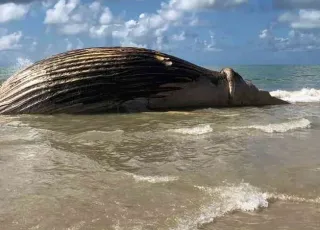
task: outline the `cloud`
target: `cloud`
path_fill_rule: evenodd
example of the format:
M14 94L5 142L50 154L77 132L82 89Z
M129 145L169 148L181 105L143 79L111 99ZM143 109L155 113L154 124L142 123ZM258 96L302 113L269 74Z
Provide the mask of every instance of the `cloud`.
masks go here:
M284 9L320 9L320 1L318 0L273 0L273 5L275 8Z
M79 1L77 0L60 0L55 4L53 9L49 9L47 10L46 15L44 22L46 24L60 24L68 22L70 19L70 15L72 11L76 8L79 3Z
M111 11L107 7L103 8L100 3L96 1L89 4L81 4L79 0L59 0L54 6L46 11L46 16L44 22L47 25L55 27L59 33L67 35L76 35L81 33L85 33L94 34L94 30L101 30L101 28L97 28L102 24L108 24L112 22L113 16ZM92 37L97 37L96 35L92 35ZM95 33L99 33L99 31Z
M68 50L77 49L82 49L84 46L83 42L78 38L76 39L77 43L75 47L74 43L71 42L70 39L66 38L67 39L64 39L66 43L66 47L65 50L70 51Z
M296 29L319 29L320 27L320 10L299 10L298 14L293 13L291 12L287 12L279 16L278 21L284 23L288 23L291 28Z
M173 8L185 11L191 11L200 10L213 9L230 8L239 6L248 3L248 0L171 0L169 4L171 8Z
M173 24L179 20L181 16L172 12L170 12L164 9L160 9L157 14L148 14L144 13L139 16L138 20L129 20L118 26L112 30L112 37L120 41L121 44L135 44L139 46L151 48L155 48L159 49L160 47L164 47L163 41L164 42L166 41L165 34Z
M103 12L101 16L100 17L100 21L99 19L100 24L110 24L112 21L113 17L112 13L108 7L106 7Z
M75 23L73 24L68 24L62 25L59 29L59 30L62 34L69 35L74 35L82 33L87 32L88 28L88 26L87 24L83 24L79 23L80 24Z
M29 5L25 5L12 3L6 3L4 4L0 4L0 23L3 23L8 22L14 20L18 20L25 16L28 12L30 7Z
M260 32L259 37L264 43L264 44L267 48L272 50L275 51L309 51L313 50L320 49L320 39L319 35L310 32L308 33L304 33L300 31L294 30L289 31L288 35L285 37L278 37L274 35L272 29L265 29Z
M114 45L146 47L151 49L170 50L173 43L182 42L187 43L189 38L192 42L194 38L187 37L185 33L176 34L176 28L183 32L186 27L200 25L200 20L196 15L198 11L210 9L217 9L237 7L248 2L247 0L169 0L161 3L158 9L152 13L141 13L138 17L125 20L121 17L116 16L108 7L103 6L100 2L96 1L92 3L80 3L80 0L59 0L56 4L47 9L44 23L51 27L56 28L59 33L67 35L87 34L92 38L103 40ZM202 48L208 51L219 51L214 42L216 40L210 37L209 41L201 40Z
M179 34L175 34L172 36L172 40L177 41L182 41L186 40L186 36L184 31Z
M18 49L22 47L23 46L19 43L22 37L22 33L23 32L19 31L17 32L16 32L0 37L0 51L9 50L13 50Z
M196 25L199 23L199 19L193 14L191 18L189 15L197 11L209 9L216 9L236 7L244 4L248 2L247 0L170 0L165 3L163 2L158 10L154 13L141 13L138 19L132 19L125 22L120 26L108 28L96 27L91 29L92 34L104 36L111 33L106 31L111 31L112 37L119 40L121 44L135 44L138 46L146 47L156 49L164 49L169 48L169 41L168 37L171 37L175 41L179 40L182 41L186 39L183 34L177 34L169 35L173 28L182 26L185 24L189 26L192 25ZM212 50L216 49L210 41L203 45L208 50Z
M198 37L197 36L194 40L194 43L192 48L196 50L199 50L207 52L219 52L223 50L217 46L217 41L215 37L215 35L211 30L210 32L210 37L209 41L206 39L202 40Z

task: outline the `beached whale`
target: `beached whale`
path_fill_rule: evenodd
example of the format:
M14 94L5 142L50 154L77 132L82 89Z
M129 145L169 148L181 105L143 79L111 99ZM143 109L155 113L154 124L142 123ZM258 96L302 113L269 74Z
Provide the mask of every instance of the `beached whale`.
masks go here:
M42 114L65 113L81 113L86 114L116 112L132 112L170 110L179 110L214 107L243 106L256 106L282 104L288 103L271 96L268 92L259 90L250 82L245 81L237 72L230 68L223 69L219 72L204 68L170 55L149 49L126 47L99 47L74 50L62 53L37 62L13 75L3 83L0 89L0 114L10 114L35 113Z

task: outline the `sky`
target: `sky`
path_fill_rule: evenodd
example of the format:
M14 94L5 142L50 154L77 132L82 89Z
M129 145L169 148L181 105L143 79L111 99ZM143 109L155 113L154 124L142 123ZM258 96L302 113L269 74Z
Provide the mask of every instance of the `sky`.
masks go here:
M128 46L143 47L158 50L184 59L202 66L256 64L320 64L320 0L106 0L102 1L78 0L0 0L0 66L8 66L13 65L19 60L29 60L33 62L58 53L73 49L102 46Z

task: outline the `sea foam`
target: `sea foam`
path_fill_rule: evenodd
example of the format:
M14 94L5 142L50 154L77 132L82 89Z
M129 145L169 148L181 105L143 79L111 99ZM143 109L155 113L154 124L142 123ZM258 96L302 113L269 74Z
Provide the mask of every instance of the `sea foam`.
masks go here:
M197 229L205 224L211 223L216 219L234 211L240 211L249 212L261 209L262 208L268 208L271 201L282 200L282 201L310 203L320 204L320 198L310 199L289 195L264 192L260 189L251 185L248 183L241 183L237 185L230 184L213 188L201 186L193 186L203 192L204 192L204 195L210 197L209 202L201 206L197 211L187 214L178 220L177 227L172 229L182 230Z
M168 131L170 131L176 133L191 135L200 135L212 132L213 130L211 126L207 124L205 125L198 125L193 127L187 128L172 129Z
M89 131L84 132L71 136L70 140L80 142L83 144L91 145L92 144L101 142L102 143L106 142L111 141L119 142L122 141L122 135L124 134L124 130L104 131L95 130L91 130Z
M308 119L302 118L303 119L294 120L287 122L280 123L276 124L260 125L241 126L239 127L231 127L231 129L255 129L260 130L267 133L282 133L287 132L293 130L310 128L311 127L311 123Z
M290 91L278 90L270 92L271 95L273 96L292 103L303 102L320 102L320 90L311 88L312 89L306 88L304 88L298 91Z
M143 176L130 173L129 173L126 175L132 176L135 181L138 182L158 183L165 183L175 181L179 179L178 177L172 176Z
M214 219L222 216L233 211L239 210L244 211L252 211L256 210L260 208L268 208L268 198L267 194L262 192L257 188L247 183L242 183L239 185L234 185L220 186L215 188L199 186L194 187L204 192L206 196L209 196L211 201L203 205L195 212L188 214L182 218L178 220L178 225L175 229L179 230L196 229L200 227L205 224L213 222Z

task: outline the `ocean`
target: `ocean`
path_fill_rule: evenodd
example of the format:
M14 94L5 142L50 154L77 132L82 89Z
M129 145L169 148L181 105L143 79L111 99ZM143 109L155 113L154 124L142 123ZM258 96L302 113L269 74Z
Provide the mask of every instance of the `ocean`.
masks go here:
M106 229L122 230L155 229L164 230L213 229L226 230L241 229L252 230L283 229L299 230L320 228L320 66L277 65L263 66L232 66L246 79L252 80L256 87L270 91L272 95L290 101L291 105L215 109L210 108L186 112L166 112L133 114L78 116L66 115L42 116L38 115L0 116L0 229ZM1 68L0 81L8 77L14 69ZM211 67L216 70L222 67Z

